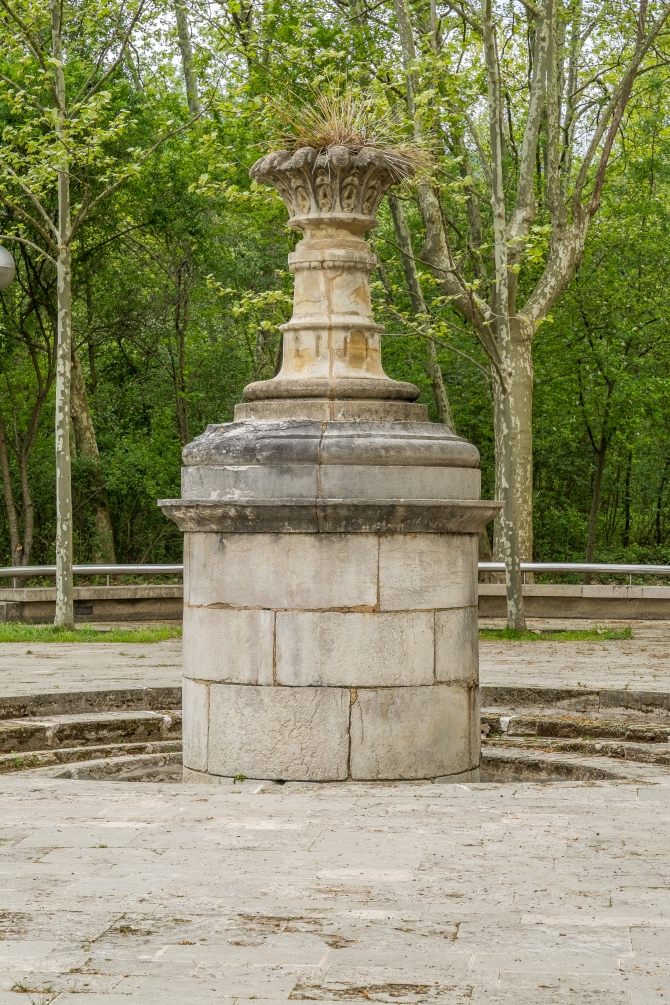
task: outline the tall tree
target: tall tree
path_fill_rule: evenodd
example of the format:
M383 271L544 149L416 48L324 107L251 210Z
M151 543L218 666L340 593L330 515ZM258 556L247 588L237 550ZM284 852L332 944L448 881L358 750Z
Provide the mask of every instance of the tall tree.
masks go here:
M523 14L511 3L482 0L479 9L467 2L446 5L462 25L468 58L486 77L486 117L469 107L466 93L444 95L441 102L447 118L440 130L448 136L452 152L462 153L464 134L471 145L490 203L492 259L490 274L484 279L478 267L485 246L475 218L470 213L469 262L454 255L446 230L444 210L434 184L418 185L418 197L427 236L421 257L431 265L453 307L468 322L490 358L494 376L497 473L496 492L504 501L496 547L505 559L509 625L524 627L520 561L532 558L532 341L571 276L583 253L590 222L600 206L608 161L637 75L645 68L645 59L659 41L670 12L670 4L654 4L651 16L647 0L641 0L633 25L623 11L616 29L620 50L604 65L603 41L612 28L610 6L586 13L581 2L550 0L523 3ZM414 25L406 0L394 0L409 92L422 88L416 77L418 60L415 38L422 44L423 60L440 58L441 39L418 16ZM429 102L433 123L441 92L438 85ZM547 258L539 270L538 244L547 243ZM525 67L528 81L525 96L521 85ZM471 181L467 179L468 198L474 200ZM408 103L417 118L418 103ZM425 84L434 86L435 71Z
M167 136L161 136L146 149L123 148L122 140L134 124L128 108L114 106L109 87L122 66L132 40L158 12L152 0L107 3L102 0L88 0L66 7L62 0L50 0L48 11L37 0L0 0L0 35L5 51L1 98L11 121L0 156L0 201L19 222L18 232L3 237L37 246L22 234L29 231L38 236L56 269L58 318L55 433L56 469L56 556L57 576L56 625L69 625L74 623L73 580L73 525L70 441L72 341L72 265L74 240L94 210L138 170Z

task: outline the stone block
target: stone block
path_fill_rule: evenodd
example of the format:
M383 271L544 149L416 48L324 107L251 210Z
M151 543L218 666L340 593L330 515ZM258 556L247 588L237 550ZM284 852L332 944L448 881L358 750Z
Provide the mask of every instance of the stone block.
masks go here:
M381 536L379 548L379 594L381 610L434 609L475 606L477 602L477 536L468 534L398 534Z
M185 678L231 683L273 685L274 612L265 610L238 610L226 608L186 607L184 609L183 639L183 672Z
M351 710L351 737L350 770L353 778L363 780L432 778L456 774L478 767L478 757L473 764L471 734L475 725L474 720L476 702L475 689L459 685L438 684L433 686L377 689L360 689Z
M435 612L435 679L439 682L459 682L467 684L477 684L479 675L478 640L478 609L473 606Z
M367 535L271 534L235 534L191 533L189 537L189 591L186 603L193 605L225 604L235 607L290 608L317 609L376 605L377 597L378 542L376 537Z
M209 704L209 689L207 685L184 679L183 684L183 711L182 726L183 748L183 762L186 767L199 771L207 771Z
M232 501L260 498L284 499L315 498L318 492L318 470L316 465L295 464L275 465L199 465L182 468L182 498L207 500Z
M362 613L277 613L276 670L278 683L293 686L319 685L352 687L375 687L432 684L434 679L434 616L432 612Z
M426 405L413 402L401 401L314 398L310 397L243 402L235 406L234 413L235 421L277 421L301 419L320 421L349 421L390 422L388 421L423 423L428 423L428 410Z
M401 466L478 468L479 453L473 445L449 433L444 426L437 423L398 423L381 425L377 423L341 421L327 424L323 430L320 448L320 461L321 465L372 466Z
M0 604L0 623L21 621L22 611L22 604L15 602L2 601Z
M215 774L229 776L242 774L250 778L317 781L340 780L347 778L349 699L349 690L333 688L273 688L220 684L211 684L208 770Z
M481 475L479 470L473 468L383 465L346 465L329 464L321 467L321 494L323 498L344 499L460 499L479 499Z
M585 598L614 598L617 594L615 585L586 585L581 587L581 596ZM623 592L618 595L625 597L626 587L622 587Z

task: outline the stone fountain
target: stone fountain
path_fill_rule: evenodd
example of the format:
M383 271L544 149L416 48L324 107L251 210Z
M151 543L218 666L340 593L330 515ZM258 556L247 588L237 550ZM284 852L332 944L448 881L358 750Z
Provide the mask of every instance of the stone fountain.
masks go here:
M363 235L375 226L378 204L397 177L383 152L335 146L320 152L310 147L267 155L251 168L251 178L276 187L288 208L290 226L304 235L288 261L295 278L294 314L283 330L283 367L276 378L247 385L232 423L214 424L183 450L182 499L161 501L162 510L184 531L184 778L215 783L239 775L259 779L323 781L400 779L477 780L480 754L477 631L477 534L498 511L499 504L481 500L477 448L429 420L415 385L389 379L381 366L381 327L372 319L369 280L377 261Z

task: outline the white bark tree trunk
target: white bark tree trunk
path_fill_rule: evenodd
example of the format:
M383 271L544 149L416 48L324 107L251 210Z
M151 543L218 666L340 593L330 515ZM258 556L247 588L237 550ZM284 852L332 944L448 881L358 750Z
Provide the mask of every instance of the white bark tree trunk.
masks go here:
M71 405L72 423L77 455L93 462L94 468L90 480L91 501L95 514L95 539L93 543L93 559L95 563L116 563L112 521L107 502L106 490L100 463L100 456L83 374L77 352L73 351L72 356Z
M55 85L57 101L57 130L62 146L58 168L58 246L57 269L58 340L57 357L55 425L56 479L56 610L54 624L60 626L74 626L73 547L73 518L71 478L70 425L71 361L72 342L71 327L71 270L72 266L71 239L70 182L65 138L63 134L66 114L66 90L63 60L62 31L62 8L60 0L50 0Z
M200 114L200 105L197 86L197 79L194 64L194 56L192 47L189 22L186 10L178 1L175 5L175 11L178 34L178 40L182 61L182 65L188 106L190 114L195 116Z
M532 428L533 388L532 330L526 331L527 326L518 318L512 318L510 352L512 363L512 377L510 391L510 407L514 428L518 429L516 448L516 470L517 530L520 561L529 562L533 559L533 473ZM502 455L504 444L502 438L503 410L499 384L494 375L494 407L496 466L496 498L502 498ZM504 560L501 518L497 518L495 526L494 552L497 560Z
M500 400L501 419L499 432L502 451L501 470L501 497L503 502L502 521L508 625L511 629L525 630L525 622L518 532L520 509L517 492L519 486L521 430L520 417L513 407L512 390L516 380L522 375L518 368L510 319L510 288L503 174L503 144L501 120L502 104L500 86L498 55L496 49L491 0L482 0L482 16L483 38L487 73L491 158L491 202L493 217L495 269L495 308L498 346L502 362L502 373L507 386L501 387Z

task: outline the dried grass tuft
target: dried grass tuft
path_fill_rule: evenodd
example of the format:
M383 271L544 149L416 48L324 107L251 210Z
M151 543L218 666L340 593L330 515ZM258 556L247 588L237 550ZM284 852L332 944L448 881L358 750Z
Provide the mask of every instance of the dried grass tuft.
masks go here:
M429 152L417 144L409 144L400 137L400 124L389 114L385 116L375 112L368 100L351 93L337 95L315 92L311 103L292 96L289 100L271 99L270 107L283 127L276 132L274 139L292 152L302 147L309 146L321 152L335 146L342 146L357 152L365 148L373 150L382 156L396 183L414 175L416 169L425 168L429 165Z

